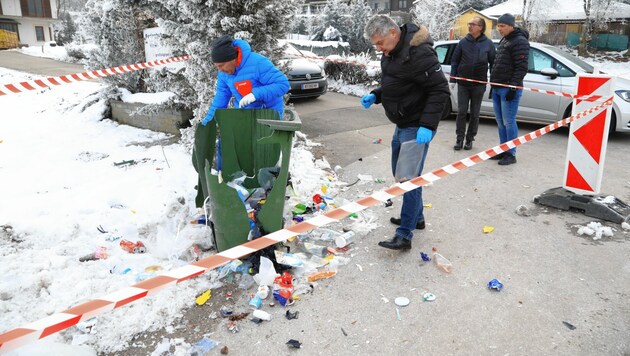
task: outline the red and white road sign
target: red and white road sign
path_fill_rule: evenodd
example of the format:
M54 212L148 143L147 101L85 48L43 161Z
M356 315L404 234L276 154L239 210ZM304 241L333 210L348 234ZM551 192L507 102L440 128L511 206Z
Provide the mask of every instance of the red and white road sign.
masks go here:
M612 105L602 110L594 112L571 124L568 144L563 187L578 194L584 194L591 195L599 193L602 179L611 112L613 110ZM596 74L580 74L577 78L577 91L576 96L580 97L589 96L587 100L574 99L572 110L576 113L584 111L597 105L597 101L612 99L615 79L608 75Z

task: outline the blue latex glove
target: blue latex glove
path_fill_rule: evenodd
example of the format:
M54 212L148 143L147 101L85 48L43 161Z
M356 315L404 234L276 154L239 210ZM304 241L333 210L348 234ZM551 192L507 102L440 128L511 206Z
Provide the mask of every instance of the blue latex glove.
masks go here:
M431 141L433 137L433 133L434 134L432 130L424 127L420 127L417 132L416 140L417 144L425 144Z
M367 94L369 95L364 95L361 100L361 103L365 109L368 109L371 105L375 103L376 99L376 98L375 94Z
M210 122L212 121L215 113L215 109L213 108L211 109L210 109L208 113L204 119L201 122L202 125L205 126Z

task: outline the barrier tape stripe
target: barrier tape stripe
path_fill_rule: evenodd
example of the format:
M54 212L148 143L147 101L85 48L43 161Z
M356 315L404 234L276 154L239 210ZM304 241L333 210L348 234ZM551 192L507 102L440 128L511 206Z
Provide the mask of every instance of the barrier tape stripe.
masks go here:
M182 282L224 265L232 261L295 236L339 220L353 213L361 211L382 202L456 173L473 166L503 152L532 140L591 113L612 105L612 96L607 101L590 109L581 112L505 143L496 146L402 183L398 183L383 190L310 219L208 257L190 264L162 274L126 288L76 306L57 314L52 315L33 323L0 334L0 353L11 350L73 326L82 321L103 313L123 306L169 286Z
M12 94L17 94L26 91L39 90L54 86L86 80L96 79L101 77L105 77L142 69L149 68L190 59L190 55L174 57L165 59L135 64L96 70L89 72L76 73L57 77L51 77L16 83L0 85L0 96Z
M68 83L76 81L88 80L103 77L115 75L137 70L190 59L190 55L174 57L166 59L102 69L97 71L78 73L56 77L51 77L44 79L55 85L62 85L56 81L59 80ZM452 79L462 80L471 82L518 89L539 93L576 99L593 102L604 102L606 100L597 95L591 96L579 96L571 93L548 90L490 82L481 81L477 80L453 76L446 76ZM12 84L0 85L0 96L11 94L17 94L24 91L39 90L31 85L33 82L43 88L49 87L40 80L31 81ZM322 60L337 63L352 63L367 68L368 65L341 59L328 59L323 57L302 55L301 58ZM14 85L20 85L23 89L18 88ZM84 79L87 75L91 79ZM6 88L3 91L2 87Z

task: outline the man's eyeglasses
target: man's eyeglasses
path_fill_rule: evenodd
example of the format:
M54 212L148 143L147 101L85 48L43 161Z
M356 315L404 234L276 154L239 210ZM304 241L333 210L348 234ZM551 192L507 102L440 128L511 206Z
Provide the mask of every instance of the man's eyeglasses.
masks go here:
M479 24L475 23L469 23L466 25L471 26L481 26Z

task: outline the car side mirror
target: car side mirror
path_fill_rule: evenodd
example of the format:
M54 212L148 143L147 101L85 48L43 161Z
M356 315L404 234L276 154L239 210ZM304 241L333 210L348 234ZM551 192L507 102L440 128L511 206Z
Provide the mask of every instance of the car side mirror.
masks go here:
M545 76L547 76L551 78L552 79L556 79L559 75L558 71L552 68L543 68L540 73Z

